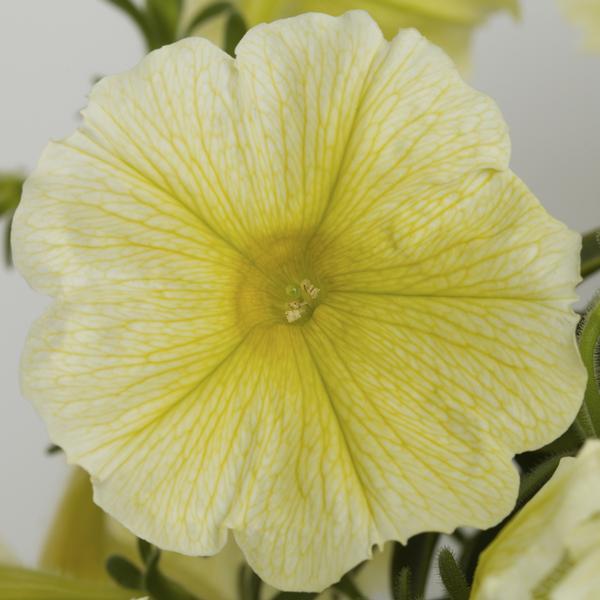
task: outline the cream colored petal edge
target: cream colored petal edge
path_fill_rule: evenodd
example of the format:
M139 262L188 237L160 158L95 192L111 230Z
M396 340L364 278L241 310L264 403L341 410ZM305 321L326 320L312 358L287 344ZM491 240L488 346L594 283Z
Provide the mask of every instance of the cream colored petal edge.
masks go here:
M600 511L600 441L588 441L576 459L564 458L551 479L502 531L496 539L481 556L476 572L472 600L502 600L508 597L518 600L529 598L533 590L543 581L562 558L566 548L565 543L570 532L587 519Z

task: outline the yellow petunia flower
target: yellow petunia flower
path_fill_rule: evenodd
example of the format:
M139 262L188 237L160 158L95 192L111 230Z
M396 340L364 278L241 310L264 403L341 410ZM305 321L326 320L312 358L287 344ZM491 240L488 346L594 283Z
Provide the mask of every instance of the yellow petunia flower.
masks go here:
M93 89L82 127L66 141L50 144L27 183L14 223L13 242L18 268L34 286L57 300L32 329L23 358L23 389L44 417L54 442L93 476L96 502L138 535L168 550L203 556L219 552L231 530L250 564L266 582L280 589L317 590L329 585L388 539L404 540L420 531L451 531L458 525L488 527L510 512L519 482L511 457L551 441L571 423L581 402L586 378L574 341L573 289L578 279L580 237L549 216L521 181L508 170L509 144L505 125L493 101L466 86L445 54L412 30L403 31L389 44L366 12L353 12L339 18L312 14L253 28L238 45L236 61L202 38L191 38L150 54L133 71L103 80Z
M389 39L393 38L400 28L414 27L420 30L422 34L446 50L459 65L467 66L472 32L476 26L481 25L494 12L502 10L510 11L516 17L519 13L519 0L390 0L383 2L379 0L234 0L233 4L237 6L247 23L252 26L257 24L312 11L321 12L337 16L349 10L362 9L368 11L381 27L385 36ZM221 17L206 23L197 29L196 33L203 35L220 44L223 33L225 18ZM184 2L183 25L189 24L192 18L207 6L213 4L213 0L188 0Z
M473 600L504 600L508 598L516 600L592 600L598 597L600 586L600 573L598 566L600 559L600 440L588 441L577 457L563 459L553 477L502 531L481 557L477 568L472 596Z
M561 7L566 15L575 23L583 29L585 38L585 45L587 49L596 52L600 52L600 0L559 0Z

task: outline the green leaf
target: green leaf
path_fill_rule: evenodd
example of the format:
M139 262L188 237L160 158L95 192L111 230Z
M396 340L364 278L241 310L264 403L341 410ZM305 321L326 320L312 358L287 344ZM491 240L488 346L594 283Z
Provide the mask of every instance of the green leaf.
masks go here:
M232 12L227 20L225 28L225 36L224 49L230 56L234 57L236 46L245 34L247 30L246 24L242 16L237 12Z
M262 582L259 578L248 565L245 564L240 567L238 573L238 592L240 600L259 600Z
M435 533L425 533L411 537L405 546L395 542L391 565L390 581L392 590L394 589L399 574L403 568L407 567L410 572L411 595L415 597L420 597L424 596L433 554L439 538L439 534Z
M177 40L177 33L182 7L182 0L146 0L146 10L148 23L153 32L155 42L155 48L172 43Z
M147 46L147 50L151 50L156 48L160 45L156 38L155 33L146 14L140 9L130 0L104 0L120 10L132 19L132 21L136 24L143 36Z
M411 588L412 588L410 568L406 567L402 567L395 575L392 587L392 596L393 600L413 600Z
M130 600L132 596L131 592L126 591L111 584L99 581L90 582L60 575L18 567L4 565L0 565L0 599L6 600Z
M143 581L143 575L139 568L124 557L117 555L111 555L106 562L106 569L113 580L121 586L128 589L139 591L143 591L145 588Z
M12 214L18 205L20 201L24 179L20 174L5 173L0 175L0 216Z
M450 597L450 600L468 600L470 592L464 573L458 565L452 553L449 549L445 548L440 551L438 558L438 565L441 578Z
M156 565L158 558L159 552L157 548L145 540L137 538L138 552L142 560L143 564L147 566L150 564Z
M46 454L51 455L56 454L62 452L62 448L59 446L54 444L50 444L45 450Z
M312 600L318 597L318 593L298 592L280 592L274 596L273 596L272 600Z
M583 235L581 255L581 274L584 278L592 274L600 269L600 229L596 229Z
M192 35L195 29L204 23L228 11L232 10L233 7L231 2L225 1L220 2L216 2L201 10L191 19L184 32L184 36Z
M579 337L579 349L588 374L588 378L582 408L584 410L583 419L578 416L580 425L584 430L586 437L597 437L600 430L600 375L599 371L600 329L600 299L595 299L584 316Z
M341 592L346 597L350 600L366 600L366 598L358 588L354 582L349 575L345 575L339 582L333 585L334 589Z
M547 483L554 473L562 457L560 456L551 456L529 471L523 473L521 477L518 498L516 504L517 510L523 506Z
M10 214L6 216L6 219L4 235L4 253L5 265L8 267L12 266L12 254L11 237L12 227L14 215L14 209Z

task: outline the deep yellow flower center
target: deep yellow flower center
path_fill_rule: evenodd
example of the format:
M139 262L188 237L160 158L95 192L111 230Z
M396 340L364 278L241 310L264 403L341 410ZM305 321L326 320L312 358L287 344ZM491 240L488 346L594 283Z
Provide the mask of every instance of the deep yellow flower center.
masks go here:
M266 325L301 325L308 322L325 296L324 288L326 284L319 275L313 253L308 250L309 245L308 240L289 237L263 244L260 250L252 253L242 267L236 300L240 322L247 326Z

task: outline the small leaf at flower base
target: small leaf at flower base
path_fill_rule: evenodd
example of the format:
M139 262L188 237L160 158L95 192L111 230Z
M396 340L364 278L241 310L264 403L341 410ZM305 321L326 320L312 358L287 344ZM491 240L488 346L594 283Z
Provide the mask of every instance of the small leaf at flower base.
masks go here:
M340 592L347 598L350 600L366 600L366 598L358 588L354 582L349 575L345 575L339 582L333 585L334 589Z
M192 35L195 29L204 23L232 9L232 5L231 2L225 1L219 1L221 2L216 2L199 11L191 20L184 33L184 37L187 36Z
M225 36L224 49L229 55L234 56L236 46L245 34L247 30L246 24L242 16L237 12L233 12L228 18L225 29Z
M280 592L273 597L272 600L312 600L318 597L318 594L314 593L300 592Z
M147 18L150 26L154 29L158 46L160 46L174 42L177 38L177 29L182 8L182 0L147 0L146 5Z
M113 555L108 558L106 562L106 569L113 580L123 587L141 592L144 588L143 579L143 575L139 568L137 567L127 559L118 555Z
M238 572L238 592L240 600L259 600L262 583L261 579L256 575L248 565L242 565Z
M580 353L588 373L588 377L582 410L585 408L585 414L589 419L590 430L587 437L596 437L600 431L600 382L598 376L598 353L600 346L600 300L595 299L584 316L579 336L579 343Z
M138 538L138 552L144 564L147 566L156 560L157 554L160 554L160 551L154 546L145 540Z
M119 9L131 18L138 27L144 38L145 39L148 50L151 50L158 47L154 32L149 23L147 15L141 10L130 0L104 0Z
M589 232L583 236L581 254L581 275L584 278L594 273L600 269L600 229L596 229Z
M419 597L424 595L428 577L429 569L435 548L440 534L434 533L425 533L411 537L405 545L398 543L394 544L394 549L391 566L391 573L392 589L394 588L397 577L401 570L406 567L410 570L410 589L413 596Z
M449 549L445 548L440 551L438 558L438 563L440 575L451 600L468 600L470 591L464 574L458 565L452 553Z

